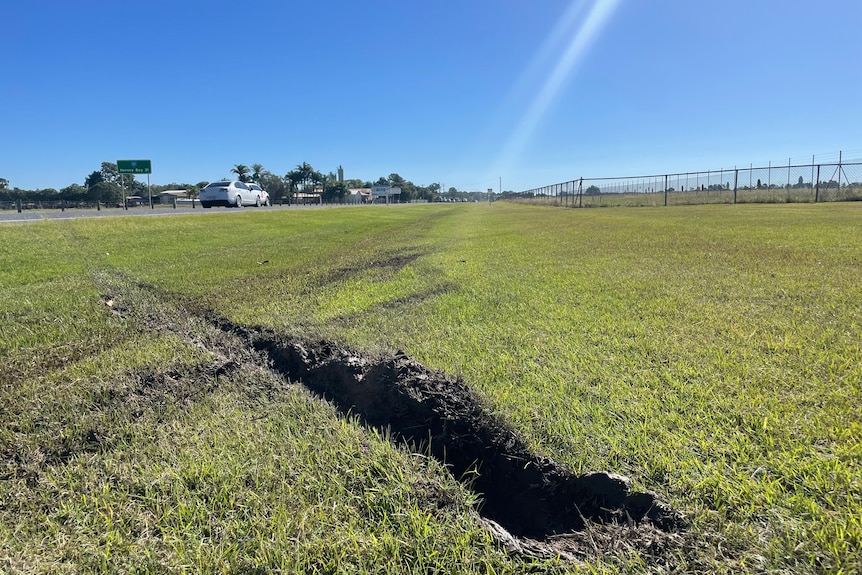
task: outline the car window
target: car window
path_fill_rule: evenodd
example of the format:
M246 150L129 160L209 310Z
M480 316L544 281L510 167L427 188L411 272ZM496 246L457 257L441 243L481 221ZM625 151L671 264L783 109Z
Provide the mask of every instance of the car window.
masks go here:
M242 182L236 182L236 187L241 188L239 189L244 189L248 190L248 187Z
M206 186L208 188L226 188L229 186L230 182L215 182L217 183L212 183Z

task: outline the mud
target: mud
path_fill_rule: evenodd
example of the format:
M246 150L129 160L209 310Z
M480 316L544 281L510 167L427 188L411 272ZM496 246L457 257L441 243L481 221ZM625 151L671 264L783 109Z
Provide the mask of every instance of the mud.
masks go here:
M494 415L463 381L427 367L401 352L385 358L373 358L330 342L298 340L267 328L238 325L212 311L196 310L191 322L224 335L194 336L199 345L203 341L219 356L229 355L234 362L245 363L256 359L289 382L297 382L332 403L342 413L358 416L362 422L418 452L435 457L450 469L451 473L481 496L480 513L496 536L504 532L514 537L538 541L602 525L647 526L657 531L672 532L683 527L682 516L660 501L656 493L631 491L629 479L613 473L599 472L576 475L547 457L532 452L513 429ZM171 325L171 331L191 336L188 326Z
M352 278L360 274L373 270L395 274L421 257L426 254L423 252L414 252L406 251L392 254L365 262L333 269L319 280L319 285L324 285Z
M393 439L405 442L415 450L432 455L445 464L456 477L465 481L483 497L480 513L513 535L541 540L550 536L584 529L588 522L648 523L662 530L672 530L682 525L680 516L658 500L654 492L631 492L629 480L623 476L603 472L575 475L548 458L532 453L512 429L492 416L479 399L463 382L441 373L430 370L402 353L376 362L326 342L283 341L260 332L253 343L256 348L266 353L277 371L330 401L342 412L358 415L366 425L390 432Z
M674 562L679 552L679 532L684 526L682 516L660 501L656 493L632 491L629 479L606 471L576 475L553 460L531 451L515 430L495 416L463 381L426 367L404 353L373 358L330 342L300 340L266 328L238 325L173 294L157 293L151 285L131 285L122 278L108 276L101 278L108 291L102 301L110 312L132 320L148 330L168 331L210 352L215 360L204 373L171 373L141 378L132 395L150 406L178 400L191 401L208 390L196 387L187 380L210 381L224 371L269 369L286 382L299 383L334 405L341 413L355 415L366 425L420 453L434 456L481 498L478 513L493 537L510 552L531 555L560 555L576 559L603 554L603 550L627 548L660 562ZM82 449L98 449L104 441L98 435L83 437ZM386 261L385 266L397 267L409 262L411 255ZM129 303L149 299L160 303L148 306Z

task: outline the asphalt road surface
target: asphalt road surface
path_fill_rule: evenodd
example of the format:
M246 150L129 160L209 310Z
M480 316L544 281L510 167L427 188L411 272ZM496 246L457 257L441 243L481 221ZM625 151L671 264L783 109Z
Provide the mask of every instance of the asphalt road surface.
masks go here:
M56 219L70 219L92 217L166 216L171 215L186 214L223 213L223 212L240 213L247 211L259 211L293 209L318 209L331 206L309 205L275 206L258 208L254 207L245 207L241 209L215 207L207 210L201 207L179 206L175 208L169 205L157 205L152 209L147 206L132 207L126 210L119 208L86 209L68 208L64 210L56 209L25 209L20 213L15 210L0 210L0 223L15 222L21 222Z

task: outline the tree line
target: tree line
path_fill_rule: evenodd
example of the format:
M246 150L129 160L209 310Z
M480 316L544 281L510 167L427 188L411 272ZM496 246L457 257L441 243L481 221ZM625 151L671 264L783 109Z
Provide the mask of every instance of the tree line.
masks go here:
M337 203L342 202L350 189L387 186L401 188L400 202L433 201L440 199L484 199L485 193L460 191L452 186L446 192L438 182L424 186L415 184L393 172L387 177L382 176L373 182L359 179L347 179L342 181L334 172L323 173L304 161L282 176L272 173L258 163L249 165L235 164L229 171L236 180L257 183L269 193L273 202L291 203L297 194L319 194L325 203ZM100 168L85 177L82 184L74 183L59 190L52 188L29 190L12 187L7 179L0 177L0 202L11 202L20 200L26 203L66 201L69 205L100 202L105 205L121 205L124 197L135 196L148 197L147 183L137 180L133 174L120 174L116 164L111 162L102 162ZM151 185L148 192L155 196L166 190L186 190L189 198L196 198L200 190L210 182L203 181L195 183L172 183L164 185Z
M376 186L387 186L401 188L401 201L407 202L418 200L432 201L441 194L441 186L437 182L423 187L406 180L395 172L386 177L381 176L376 182L358 179L347 179L342 181L335 172L324 173L315 169L308 162L303 162L283 176L279 176L264 169L261 164L253 164L249 167L243 164L235 164L231 171L238 180L245 182L255 182L268 192L273 201L279 202L283 199L288 201L297 194L320 194L323 202L337 203L342 201L350 189L369 188ZM458 193L457 189L451 188L449 192Z

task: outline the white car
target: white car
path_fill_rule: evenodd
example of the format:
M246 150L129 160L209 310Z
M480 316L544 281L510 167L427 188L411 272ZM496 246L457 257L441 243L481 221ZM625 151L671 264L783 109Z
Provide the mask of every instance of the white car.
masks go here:
M248 186L252 191L257 193L258 197L258 203L255 204L259 207L261 205L268 206L272 205L270 199L268 192L262 189L261 186L255 183L247 183Z
M246 205L260 205L260 197L257 192L250 189L249 184L239 181L220 181L211 183L201 190L200 189L199 197L202 207L207 208L214 206L239 207Z

